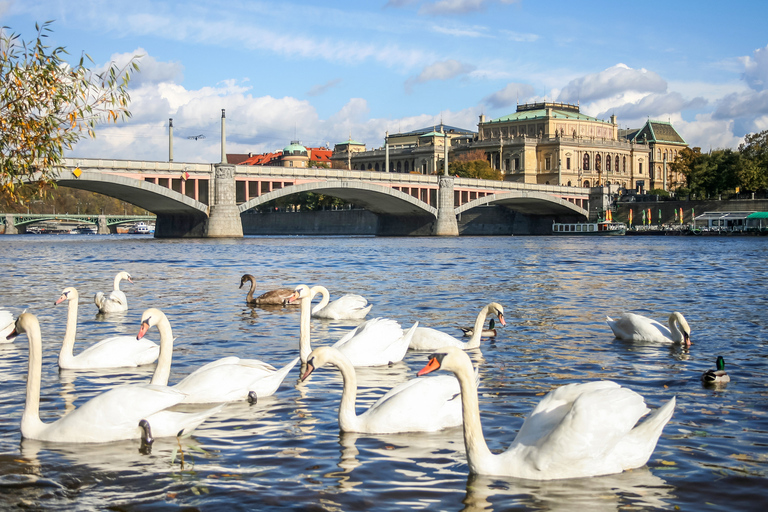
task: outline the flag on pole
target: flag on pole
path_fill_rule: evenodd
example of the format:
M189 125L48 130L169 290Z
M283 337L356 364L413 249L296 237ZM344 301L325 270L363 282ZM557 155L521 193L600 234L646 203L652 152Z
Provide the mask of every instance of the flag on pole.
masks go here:
M658 221L657 221L660 226L662 222L662 212L660 208L659 210L658 217Z
M684 208L680 207L679 212L679 221L682 226L684 220L683 209Z
M678 211L676 208L674 211L674 219L676 223L678 220Z
M630 207L628 218L629 225L632 226L633 218L633 211Z
M642 224L645 225L646 223L647 216L646 215L646 210L644 209L642 209Z
M647 209L648 213L648 225L650 226L652 223L652 212L650 208Z

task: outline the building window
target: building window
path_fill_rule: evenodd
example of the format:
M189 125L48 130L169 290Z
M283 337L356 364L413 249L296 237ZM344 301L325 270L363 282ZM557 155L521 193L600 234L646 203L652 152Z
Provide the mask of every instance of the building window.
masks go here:
M571 159L572 158L568 157L566 159L566 169L569 170L571 169Z
M590 169L590 161L589 154L585 153L583 159L583 168L585 171L589 171Z
M595 158L595 170L599 172L601 171L601 155L598 153Z
M549 156L545 158L545 170L551 170L551 156L550 158Z
M643 169L643 165L644 164L640 163L638 165L638 174L642 175Z
M620 160L618 155L616 155L615 160L615 169L616 173L618 173L620 169Z
M606 170L607 172L611 172L611 158L612 157L608 156L606 158Z
M626 175L627 169L626 156L624 156L623 159L623 173L625 173Z

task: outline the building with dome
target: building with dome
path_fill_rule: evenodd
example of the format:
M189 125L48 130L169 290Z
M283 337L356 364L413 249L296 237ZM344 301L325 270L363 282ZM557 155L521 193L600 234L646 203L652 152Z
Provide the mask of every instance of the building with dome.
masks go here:
M298 141L291 141L291 143L280 151L258 154L249 153L247 154L228 154L227 159L228 163L239 165L251 165L293 167L305 168L308 167L310 162L325 164L330 164L330 159L333 152L326 147L309 148L304 146Z

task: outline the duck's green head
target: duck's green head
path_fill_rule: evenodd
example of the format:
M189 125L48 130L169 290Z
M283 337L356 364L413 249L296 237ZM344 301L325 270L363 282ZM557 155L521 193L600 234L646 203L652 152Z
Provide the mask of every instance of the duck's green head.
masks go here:
M718 356L716 362L716 366L717 370L725 371L724 370L724 368L725 364L724 359L722 356Z

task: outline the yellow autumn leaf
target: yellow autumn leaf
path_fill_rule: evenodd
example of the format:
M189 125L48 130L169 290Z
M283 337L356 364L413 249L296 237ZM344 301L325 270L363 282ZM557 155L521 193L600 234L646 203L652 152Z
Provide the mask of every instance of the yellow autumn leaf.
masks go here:
M670 466L676 465L676 462L672 461L669 461L661 460L661 464L665 465Z
M745 454L731 454L730 457L733 458L737 460L746 461L751 459L752 458Z

